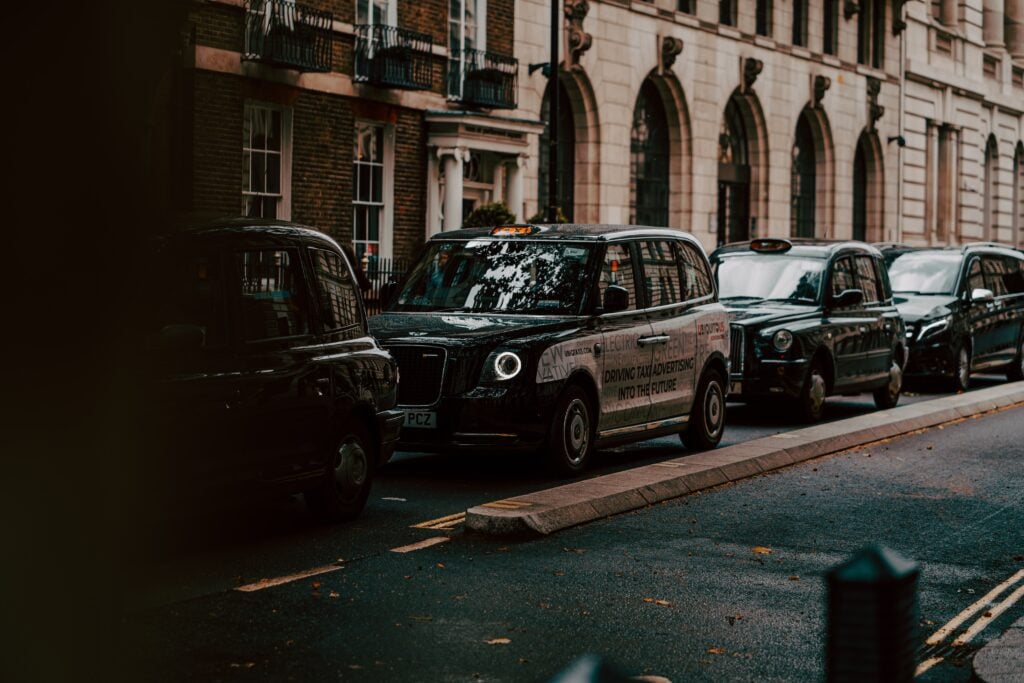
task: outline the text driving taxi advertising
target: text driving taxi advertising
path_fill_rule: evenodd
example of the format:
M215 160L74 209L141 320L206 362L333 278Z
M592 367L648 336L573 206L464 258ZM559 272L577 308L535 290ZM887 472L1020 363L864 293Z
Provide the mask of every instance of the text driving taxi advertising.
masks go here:
M523 225L447 232L433 237L403 283L398 287L384 313L371 319L372 332L398 361L400 369L399 406L406 414L399 445L406 450L436 451L453 449L542 451L556 471L571 475L584 469L595 447L679 433L687 446L700 450L717 446L724 430L729 348L727 316L716 295L706 255L694 237L680 231L627 226Z

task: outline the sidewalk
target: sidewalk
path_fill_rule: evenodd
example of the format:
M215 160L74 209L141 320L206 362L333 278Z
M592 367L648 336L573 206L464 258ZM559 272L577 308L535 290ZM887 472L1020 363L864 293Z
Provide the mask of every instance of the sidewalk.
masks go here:
M986 644L974 655L973 666L975 679L984 683L1021 683L1024 679L1024 616L1013 624L998 638Z

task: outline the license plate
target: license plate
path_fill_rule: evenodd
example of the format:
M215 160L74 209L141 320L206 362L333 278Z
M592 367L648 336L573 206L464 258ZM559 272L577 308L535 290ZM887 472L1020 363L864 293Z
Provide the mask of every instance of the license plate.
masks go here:
M410 428L436 428L437 424L437 417L436 412L430 411L405 411L403 426Z

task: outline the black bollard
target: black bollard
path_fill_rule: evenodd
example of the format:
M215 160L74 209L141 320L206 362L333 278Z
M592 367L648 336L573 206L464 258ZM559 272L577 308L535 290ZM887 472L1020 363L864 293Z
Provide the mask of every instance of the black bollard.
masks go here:
M871 681L890 683L913 681L920 635L916 587L920 570L917 564L888 549L878 546L862 549L846 562L830 570L827 575L828 595L828 626L826 656L827 679L830 683Z

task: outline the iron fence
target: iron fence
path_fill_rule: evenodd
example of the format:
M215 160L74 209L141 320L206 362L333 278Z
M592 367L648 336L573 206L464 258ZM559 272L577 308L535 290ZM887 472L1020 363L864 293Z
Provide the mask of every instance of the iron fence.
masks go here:
M381 312L384 304L381 300L381 290L384 285L391 281L398 283L402 281L406 274L408 265L405 259L371 257L364 257L362 265L363 271L370 283L369 289L364 292L364 301L368 315L375 315Z
M404 89L430 89L432 82L432 67L430 59L433 43L430 35L389 26L375 25L356 25L356 33L354 78L358 81L380 86Z
M332 13L296 4L293 0L246 0L245 5L246 14L244 59L303 71L318 72L330 71L332 62L331 41Z
M517 105L516 95L517 87L518 59L476 50L461 50L452 48L448 64L448 76L447 91L449 98L461 101L466 104L492 108L501 108L514 109Z

